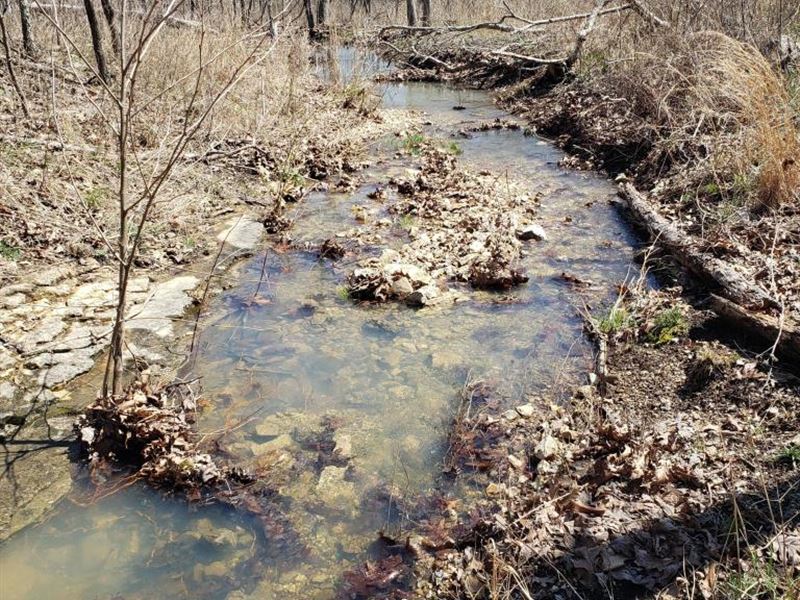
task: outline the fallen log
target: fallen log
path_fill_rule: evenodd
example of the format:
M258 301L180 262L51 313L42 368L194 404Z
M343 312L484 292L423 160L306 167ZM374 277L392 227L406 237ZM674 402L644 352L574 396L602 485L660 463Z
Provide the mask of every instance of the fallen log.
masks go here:
M637 222L646 228L656 243L672 254L679 262L696 276L705 281L714 284L719 290L720 295L749 310L758 310L781 309L781 303L768 292L755 284L724 261L700 251L692 242L690 237L680 231L675 225L660 214L645 197L630 182L625 182L620 185L619 194Z
M752 312L725 298L712 294L710 298L711 308L724 320L736 325L748 334L763 340L770 347L775 349L775 353L785 358L795 365L800 365L800 330L796 326L785 323L781 318L762 313Z

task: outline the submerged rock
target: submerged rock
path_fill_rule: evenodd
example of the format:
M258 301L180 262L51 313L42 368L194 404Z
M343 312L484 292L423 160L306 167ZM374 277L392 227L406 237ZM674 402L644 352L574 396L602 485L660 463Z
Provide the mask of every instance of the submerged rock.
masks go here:
M324 504L333 507L345 508L347 505L354 506L357 500L354 484L345 480L345 476L347 471L347 467L328 466L323 469L321 473L316 487L316 491L319 498Z

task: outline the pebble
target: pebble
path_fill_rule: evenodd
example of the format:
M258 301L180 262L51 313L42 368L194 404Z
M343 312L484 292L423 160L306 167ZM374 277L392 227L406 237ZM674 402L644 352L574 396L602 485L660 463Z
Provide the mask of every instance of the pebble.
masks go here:
M506 458L508 458L508 462L516 469L520 470L524 467L524 462L520 459L513 455L510 455Z
M534 406L530 404L524 404L526 405L521 405L516 408L516 412L522 417L526 418L531 417L534 413Z
M507 420L509 421L513 421L517 419L519 415L518 414L515 410L508 410L503 413L503 417Z

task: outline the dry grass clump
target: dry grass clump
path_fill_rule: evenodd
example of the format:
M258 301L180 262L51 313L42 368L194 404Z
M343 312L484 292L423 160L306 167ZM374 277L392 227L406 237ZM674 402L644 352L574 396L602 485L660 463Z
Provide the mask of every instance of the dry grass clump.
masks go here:
M637 111L656 129L662 156L661 167L668 169L673 164L684 165L702 180L694 182L716 195L744 197L754 209L776 208L796 201L800 182L800 135L785 79L754 47L717 32L706 31L682 36L669 34L658 42L657 50L646 53L634 52L631 63L622 66L611 75L617 90L626 94L636 106Z
M217 225L213 218L244 199L255 198L266 207L277 198L285 180L296 181L299 187L308 187L309 163L328 160L332 173L336 164L358 153L366 112L348 106L357 92L354 86L322 86L312 60L313 51L303 30L289 30L274 41L220 18L204 32L191 28L169 28L165 35L156 36L138 74L131 124L137 167L132 186L137 188L166 162L185 125L197 119L252 52L257 51L240 81L213 110L187 149L186 159L176 165L161 201L153 207L142 245L141 267L184 262L215 243L202 232ZM116 144L111 126L116 110L112 100L79 57L79 51L93 65L89 33L82 13L62 13L62 27L74 40L77 50L60 41L44 18L34 19L38 53L34 59L20 59L17 72L33 118L23 121L12 94L0 99L0 118L4 124L0 168L0 277L9 279L39 259L79 258L108 263L111 255L99 232L102 228L107 239L114 240L119 222L115 214ZM209 169L208 151L253 146L268 150L267 160L238 169L220 164L218 151ZM105 40L112 74L119 69ZM0 79L5 85L6 72L0 68Z

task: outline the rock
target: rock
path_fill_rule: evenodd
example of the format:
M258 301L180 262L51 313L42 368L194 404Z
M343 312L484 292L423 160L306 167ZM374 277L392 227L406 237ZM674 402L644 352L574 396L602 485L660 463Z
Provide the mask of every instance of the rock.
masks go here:
M11 382L7 381L2 381L0 384L0 400L12 400L16 393L16 388Z
M108 343L110 339L110 327L92 328L82 324L74 324L65 335L53 348L54 351L60 352L84 349L89 347L100 341L95 339L104 336L104 343Z
M51 286L59 282L68 276L72 275L73 272L71 267L67 265L60 265L40 272L32 276L29 281L35 285L42 287Z
M199 581L211 578L220 578L225 577L228 573L228 569L224 562L220 561L216 561L207 565L199 564L194 567L194 578Z
M535 409L532 404L524 404L516 407L516 411L521 417L528 418L534 415Z
M410 280L406 277L402 276L394 281L391 289L393 294L401 298L405 297L415 292Z
M335 452L342 458L347 459L352 458L353 453L352 450L352 443L350 435L344 434L337 431L333 438L335 445Z
M219 241L241 249L253 249L257 247L264 232L264 227L261 223L243 215L241 218L236 218L229 222L227 228L221 232L217 237Z
M0 297L5 297L21 293L23 294L27 294L33 291L34 285L30 283L20 283L16 284L10 285L3 287L0 291Z
M431 354L431 364L434 369L447 369L455 367L461 364L462 360L460 356L454 352L444 350L440 351L437 351Z
M84 350L64 353L52 354L51 356L59 362L47 367L39 373L38 381L39 385L50 388L66 383L78 376L88 371L94 366L93 353L91 348Z
M269 452L276 452L290 448L296 444L290 434L283 434L271 440L263 443L252 444L251 448L256 455L260 455Z
M524 462L520 459L513 455L509 455L508 457L508 461L515 469L520 470L524 467Z
M406 298L406 303L410 306L417 306L419 307L431 305L440 297L440 291L436 285L430 284L418 289L409 294Z
M131 308L128 321L130 329L147 330L163 338L171 335L173 330L172 319L181 316L186 308L192 303L192 299L187 293L196 287L200 280L193 276L179 276L157 285L150 299L143 305L137 305Z
M196 522L194 530L189 532L189 535L218 548L227 547L233 547L237 545L237 538L236 534L233 530L221 527L216 527L208 518L203 518Z
M545 434L535 448L534 455L541 460L548 460L557 456L561 448L560 442L555 438L548 434Z
M67 305L85 309L92 308L113 307L116 302L116 282L108 280L109 281L98 281L82 285L76 289L73 293L67 300Z
M490 496L496 496L501 494L503 490L503 486L492 482L487 485L486 490L486 494Z
M343 467L329 466L324 468L320 475L316 488L317 494L324 503L330 506L337 506L341 507L342 503L354 504L357 498L353 483L344 480L347 469Z
M270 415L255 427L255 431L258 436L267 437L278 437L285 431L285 427L283 426L279 417L275 415Z
M0 306L4 308L12 308L20 306L27 301L27 297L24 293L11 294L13 295L6 296L0 299Z
M16 363L16 353L9 349L4 346L0 346L0 372L11 367Z
M518 414L515 410L508 410L503 413L503 417L507 420L509 421L513 421L517 419L519 415Z
M530 224L520 228L515 232L518 239L525 241L531 240L542 241L547 239L546 233L542 226L535 224Z
M52 341L67 327L62 318L54 317L50 317L45 319L32 331L19 337L16 343L17 347L24 353L28 353L33 351L37 345Z

